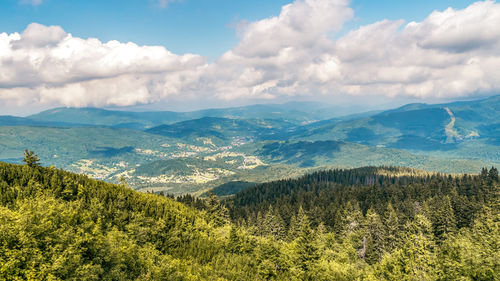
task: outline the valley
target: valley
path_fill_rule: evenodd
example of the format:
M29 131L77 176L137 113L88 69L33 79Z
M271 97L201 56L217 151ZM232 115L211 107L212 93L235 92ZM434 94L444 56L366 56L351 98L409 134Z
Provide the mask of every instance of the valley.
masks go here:
M145 191L162 191L174 194L194 193L199 194L222 184L238 181L257 183L299 176L312 171L333 168L352 168L364 166L400 166L447 173L473 173L485 166L498 166L500 162L500 122L500 96L494 96L487 99L446 104L411 104L395 109L357 114L344 117L328 111L334 107L308 103L301 107L295 104L253 106L184 113L170 112L130 112L83 108L61 108L22 118L6 116L0 117L0 160L15 163L21 163L23 150L28 148L36 151L45 166L53 166L118 184L123 179L134 189Z

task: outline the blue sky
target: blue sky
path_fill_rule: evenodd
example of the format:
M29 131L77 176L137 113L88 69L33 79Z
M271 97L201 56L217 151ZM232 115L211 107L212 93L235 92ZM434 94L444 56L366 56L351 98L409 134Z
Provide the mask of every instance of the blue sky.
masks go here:
M131 108L181 110L307 100L342 105L360 105L366 108L396 105L407 102L441 102L484 97L500 93L500 78L497 74L500 56L500 4L493 0L474 1L450 0L435 1L357 0L257 0L251 1L217 0L93 0L81 1L58 0L0 0L0 113L16 115L23 115L58 106Z
M58 0L45 0L34 6L30 1L10 0L2 0L0 5L0 32L22 32L28 24L35 22L46 25L58 25L75 36L86 38L95 37L103 41L116 40L123 42L131 41L141 45L161 45L176 53L194 53L215 58L236 45L238 41L235 26L242 21L254 21L279 14L281 7L293 1L277 0L256 0L248 1L226 0L185 0L173 2L163 8L154 0L92 0L80 1ZM346 23L344 33L360 26L384 19L414 21L420 21L434 10L442 10L448 7L461 9L474 2L461 0L428 0L412 1L390 0L355 0L350 3L356 15L354 19Z

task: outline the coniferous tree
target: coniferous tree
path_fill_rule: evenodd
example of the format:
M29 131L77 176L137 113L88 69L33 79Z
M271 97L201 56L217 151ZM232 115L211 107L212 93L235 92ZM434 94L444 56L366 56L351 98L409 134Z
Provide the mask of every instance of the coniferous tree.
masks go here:
M311 228L309 220L307 216L304 212L300 207L298 215L298 222L299 232L298 237L295 242L296 242L296 247L297 259L299 267L303 272L306 280L312 278L311 273L319 258L318 248L315 243L315 238L313 230Z
M361 226L363 221L363 217L362 213L357 204L354 205L349 201L343 210L343 214L344 222L343 221L345 231L348 233L352 233L358 231Z
M242 249L242 242L240 236L238 235L238 231L236 227L237 226L232 225L229 233L228 246L229 251L235 253L240 253Z
M400 233L399 224L399 220L396 212L393 207L393 205L389 202L386 209L384 221L385 232L384 239L384 247L387 252L391 252L391 251L399 246L399 238Z
M488 176L491 181L491 182L495 182L498 181L498 177L499 177L498 173L498 169L494 167L491 167L491 168L488 173Z
M443 241L449 233L453 233L456 229L456 221L453 208L452 207L450 199L447 195L441 199L435 198L435 202L433 218L434 218L433 222L434 236L439 240Z
M229 198L222 203L215 197L204 199L187 196L177 197L177 201L151 193L140 193L120 185L114 185L57 169L0 163L0 280L254 280L258 279L293 280L497 280L500 272L500 193L494 170L484 175L448 176L441 175L389 176L362 175L364 170L350 170L339 172L319 172L298 180L289 180L266 184L270 189L263 189L244 203ZM266 229L280 214L290 226L291 239L276 241L271 235L273 227ZM225 206L230 206L232 221L219 222ZM260 226L267 235L249 234L249 227ZM364 243L366 253L362 256L357 252ZM275 197L254 203L271 194ZM382 248L374 246L382 241ZM200 204L199 210L191 207Z
M31 150L28 151L27 148L24 152L24 156L23 161L28 167L39 167L40 165L40 159L39 159L37 154L36 154Z
M384 247L384 226L383 226L379 216L373 209L369 209L366 215L366 220L364 242L365 251L364 258L369 264L373 264L377 262L382 256L385 250Z
M126 179L123 175L121 176L120 176L119 180L119 184L123 186L124 187L128 187L128 184Z
M270 205L265 217L264 218L262 228L263 226L263 233L264 235L268 235L272 237L276 240L281 240L285 238L286 231L285 230L284 222L279 213Z
M327 230L324 224L321 222L318 226L315 231L315 238L316 246L321 257L322 253L323 254L326 247L326 242L327 244L326 238Z
M211 191L208 198L206 202L206 208L208 213L211 214L214 222L217 226L223 225L228 222L229 218L228 208L224 205L222 205L216 195Z
M467 229L462 229L457 235L453 236L442 242L438 250L438 255L437 259L439 280L498 280L500 269L500 209L486 207L478 215L472 227Z
M432 251L432 240L428 237L432 237L431 224L424 215L417 215L416 220L405 226L409 231L402 246L392 253L384 257L381 262L377 274L382 280L436 280L436 268L434 255Z
M278 275L280 271L284 270L284 265L280 258L279 250L272 242L268 241L263 241L258 249L257 255L257 259L259 263L258 270L258 274L260 278L267 280L272 279Z
M294 213L294 215L292 215L288 229L287 237L288 241L291 241L295 239L298 235L299 231L299 227L297 219L297 217Z

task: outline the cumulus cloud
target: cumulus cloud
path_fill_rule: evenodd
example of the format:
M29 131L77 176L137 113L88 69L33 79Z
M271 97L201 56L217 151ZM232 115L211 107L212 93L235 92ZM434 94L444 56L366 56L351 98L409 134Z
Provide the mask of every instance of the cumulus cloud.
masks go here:
M500 58L500 5L490 1L476 3L463 10L448 9L442 12L435 11L422 22L411 22L405 25L402 21L382 21L363 27L351 32L336 42L334 53L342 62L342 88L349 92L365 92L370 91L381 94L396 95L407 95L419 97L435 96L442 97L457 97L474 94L475 92L498 90L500 85L500 79L493 77L490 72Z
M121 43L117 41L102 42L95 38L83 39L74 37L56 26L46 26L34 23L29 25L23 33L0 34L0 98L13 96L6 92L19 92L18 98L23 99L36 93L40 102L55 102L72 106L129 105L152 102L180 92L184 84L178 81L191 83L191 72L196 72L205 65L205 59L200 56L191 54L179 55L173 54L163 47L155 46L139 46L133 43Z
M123 106L173 99L209 99L222 100L278 99L303 95L330 97L352 95L374 95L412 97L459 97L500 90L500 79L496 73L500 60L500 5L492 1L477 2L462 10L450 9L433 12L421 22L411 22L383 20L351 31L339 39L334 39L345 23L354 17L348 0L298 0L283 7L279 15L254 22L245 23L239 30L240 43L210 64L202 56L191 54L177 55L160 46L142 46L114 41L105 42L92 38L86 39L74 37L60 27L30 24L23 33L0 34L0 102L18 103L61 104L71 106Z
M431 97L461 97L500 89L500 78L494 76L494 66L500 60L500 5L492 1L477 2L462 10L449 9L432 13L424 21L406 23L402 20L394 21L384 20L355 29L336 41L331 35L340 30L345 22L353 17L348 1L338 0L303 0L284 6L279 16L248 24L238 45L219 59L213 69L230 69L230 75L224 76L223 85L216 85L217 92L225 98L247 96L275 96L308 94L337 95L362 95L407 96L424 98ZM258 74L251 85L241 83L248 80L249 74Z

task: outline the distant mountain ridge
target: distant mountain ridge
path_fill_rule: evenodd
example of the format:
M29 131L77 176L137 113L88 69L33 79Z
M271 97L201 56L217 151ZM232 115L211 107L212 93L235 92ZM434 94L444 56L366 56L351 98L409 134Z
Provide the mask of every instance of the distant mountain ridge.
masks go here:
M261 104L238 107L217 109L209 109L187 112L161 111L141 112L110 110L95 108L66 108L62 107L48 110L27 117L28 119L36 121L53 122L58 122L61 120L72 123L140 129L145 129L164 124L168 124L206 117L214 117L236 119L281 119L299 124L326 119L345 114L351 109L335 107L314 102L292 102L283 104Z
M12 116L5 115L0 117L0 126L33 126L56 127L70 127L93 126L91 125L85 124L73 123L57 121L52 121L34 120L27 118Z
M260 105L189 112L136 112L116 111L92 108L57 108L26 117L0 116L0 160L21 164L22 151L27 148L35 150L46 165L53 165L96 178L114 182L123 177L136 189L155 190L167 190L172 193L203 192L210 188L230 182L260 182L298 176L321 168L338 167L351 168L369 165L383 165L404 166L425 170L451 173L474 172L485 166L500 166L500 95L485 99L441 104L410 104L390 110L365 112L338 116L342 111L330 106L317 103L290 103L279 105Z
M330 122L322 121L320 126L310 125L311 129L298 130L294 138L305 140L341 140L361 143L368 145L376 145L407 149L422 150L432 150L451 149L456 144L468 140L481 139L490 144L496 143L500 136L498 128L500 123L500 96L495 96L480 100L457 102L445 104L411 104L365 117L344 121L334 120Z

